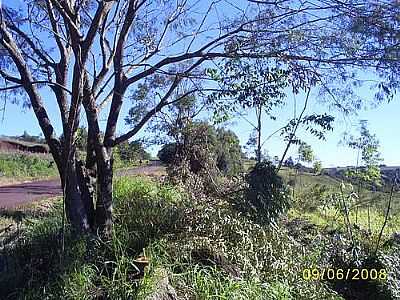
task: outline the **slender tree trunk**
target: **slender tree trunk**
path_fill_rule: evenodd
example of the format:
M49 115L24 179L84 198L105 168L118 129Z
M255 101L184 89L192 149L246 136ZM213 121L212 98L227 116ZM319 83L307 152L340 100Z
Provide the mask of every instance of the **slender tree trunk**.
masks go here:
M257 163L260 163L261 161L261 135L262 125L261 120L262 112L262 108L261 104L258 108L257 117L257 135L258 133L257 140Z

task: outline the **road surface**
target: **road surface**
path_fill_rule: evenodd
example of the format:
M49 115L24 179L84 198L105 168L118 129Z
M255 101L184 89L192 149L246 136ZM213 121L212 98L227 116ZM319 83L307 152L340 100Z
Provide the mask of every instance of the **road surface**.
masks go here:
M30 203L39 200L56 196L62 195L62 191L60 181L58 180L45 180L18 184L14 185L0 186L0 208L11 208ZM118 170L116 173L117 176L122 176L142 174L150 175L152 174L156 174L163 171L163 168L157 160L148 165L130 169L122 170Z

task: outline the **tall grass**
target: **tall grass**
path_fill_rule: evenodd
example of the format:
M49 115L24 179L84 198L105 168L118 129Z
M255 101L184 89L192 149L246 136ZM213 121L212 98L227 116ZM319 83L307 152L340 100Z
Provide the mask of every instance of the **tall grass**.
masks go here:
M48 177L57 175L57 170L55 164L50 162L53 160L47 155L36 154L16 153L0 152L0 176L4 177L23 178L27 178Z
M323 283L316 281L304 281L301 276L303 268L316 264L324 249L316 243L306 250L292 238L284 228L268 228L255 223L233 209L229 203L214 199L203 201L188 198L183 192L172 186L155 183L149 179L124 177L115 180L115 224L112 239L105 241L94 235L76 238L67 230L66 253L59 252L61 208L59 201L46 217L25 219L25 230L22 238L4 253L10 262L10 272L14 275L0 281L4 299L145 299L159 290L161 284L167 282L177 295L183 299L341 299ZM137 257L146 257L150 263L143 275L139 274ZM237 270L238 276L231 275L231 269Z

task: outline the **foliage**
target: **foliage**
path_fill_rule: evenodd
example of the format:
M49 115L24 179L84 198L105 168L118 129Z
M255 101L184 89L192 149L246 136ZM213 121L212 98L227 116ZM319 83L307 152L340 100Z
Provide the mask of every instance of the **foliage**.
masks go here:
M144 149L143 144L139 141L133 141L129 142L127 141L118 145L113 153L119 155L120 159L125 163L130 163L139 161L144 160L149 160L152 156Z
M215 107L215 114L216 119L225 119L229 117L229 113L236 112L241 108L246 109L261 108L269 116L273 119L276 118L271 114L274 107L282 105L285 94L283 90L287 85L288 72L275 66L271 66L269 61L260 59L255 61L245 59L236 58L234 59L226 60L223 71L219 72L215 69L208 69L207 74L221 85L221 90L210 95L209 100Z
M284 126L280 133L284 140L293 144L300 145L304 143L296 134L297 127L301 125L303 126L305 131L316 137L321 140L326 140L326 132L333 131L333 123L335 118L332 116L325 113L323 114L315 114L307 115L296 118L291 119L288 124Z
M361 120L360 123L359 134L358 138L352 135L345 135L343 141L347 146L358 151L358 154L361 154L361 159L362 167L358 168L359 161L357 161L357 170L349 170L346 172L346 176L360 182L362 184L372 184L378 186L381 184L381 174L379 165L382 161L379 150L379 142L375 134L370 133L369 129L368 129L366 120Z
M320 160L315 160L313 164L313 172L316 174L320 174L322 171L322 164Z
M326 228L332 229L329 219L315 225L305 222L299 222L298 217L279 223L274 228L262 225L234 209L226 200L188 198L187 194L170 185L160 184L148 179L137 177L124 177L116 180L114 194L116 202L115 211L116 224L111 241L106 241L90 236L78 238L71 236L67 230L64 256L55 250L60 248L60 235L62 206L59 200L46 214L37 216L26 214L21 239L7 253L10 257L10 268L19 267L18 273L9 272L10 278L0 277L3 294L30 299L96 299L100 298L117 299L144 299L152 295L159 282L166 278L179 297L194 299L210 299L215 298L264 300L266 295L271 299L344 299L332 290L336 286L330 282L298 279L305 268L339 268L339 259L332 261L335 254L348 255L348 241L342 233L340 227L334 228L334 234L327 233ZM378 285L380 290L392 296L398 296L398 246L394 246L379 252L379 264L363 262L367 268L382 266L394 275L384 282L370 282L368 286ZM137 278L137 257L145 257L150 263L143 274ZM318 211L300 212L299 215L321 222L323 216ZM232 277L231 270L238 270L240 279ZM198 253L210 254L199 258ZM320 177L309 176L315 181ZM334 212L329 212L329 216L333 218ZM349 286L354 291L360 290Z
M265 114L272 119L276 119L273 113L273 109L284 104L283 100L285 96L284 89L287 85L288 77L288 72L276 66L272 67L270 63L266 60L259 59L254 61L236 58L235 59L227 60L223 69L218 73L216 69L207 69L208 75L220 85L220 91L215 92L210 95L208 101L214 108L214 117L217 122L231 118L233 114L247 114L251 111L255 111L257 121L253 124L254 132L250 137L247 145L254 150L258 162L261 162L262 148L261 134L263 127L263 115Z
M38 178L52 176L57 176L57 171L56 166L50 158L43 155L35 154L25 154L15 153L11 154L5 153L0 153L0 172L1 176L13 178Z
M311 163L314 159L314 154L312 149L311 146L305 143L301 143L298 149L298 157L299 161L307 163Z
M0 284L8 284L3 294L32 299L135 299L144 299L153 293L161 279L167 278L179 297L194 299L222 298L264 300L266 295L271 295L271 299L310 299L314 298L341 299L322 282L298 280L303 268L316 262L320 249L310 248L312 254L304 252L283 227L273 229L262 226L241 215L226 202L209 199L208 203L186 198L185 194L168 185L161 185L144 178L121 178L115 182L116 222L112 239L108 242L92 236L75 238L67 230L65 252L61 257L55 249L60 249L59 238L61 201L46 215L38 219L30 219L20 242L7 253L21 269L7 281L0 280ZM151 263L141 276L137 277L137 256L144 256ZM228 267L239 270L240 280L231 276ZM195 253L209 253L216 256L200 257Z
M217 66L227 58L248 59L250 68L254 66L252 59L268 58L261 72L247 72L251 80L240 81L246 92L237 94L245 106L251 105L266 94L279 99L281 89L269 84L285 73L290 74L290 84L294 94L320 83L321 93L335 99L335 105L348 112L348 107L361 108L359 97L354 96L355 87L365 80L357 79L357 70L364 72L369 69L391 83L380 85L387 95L398 86L398 31L398 5L392 2L379 4L372 0L361 4L355 2L331 4L325 1L317 1L316 6L321 13L316 14L314 5L304 7L295 1L274 2L268 1L242 1L232 11L232 15L218 22L212 22L214 11L227 11L227 1L201 1L192 5L191 1L151 1L137 5L132 0L120 6L120 1L75 1L76 5L62 1L19 1L18 4L1 5L0 36L1 91L35 109L35 114L55 161L60 168L71 166L64 161L69 160L75 132L82 116L86 117L97 156L92 158L92 151L86 154L87 166L93 167L91 160L97 159L98 173L86 172L90 174L103 174L107 179L112 177L110 165L113 147L133 137L166 107L181 100L191 93L203 94L206 89L194 79L206 80L200 66L214 62ZM65 143L53 135L56 130L49 117L47 104L43 99L47 90L51 92L59 112L58 124L62 124ZM121 112L127 111L125 98L129 96L133 98L133 126L119 137L116 131ZM111 212L111 184L105 184L99 191L97 200L102 202L94 208ZM66 205L71 211L67 215L88 215L90 210L77 212L78 207L85 207L80 190L68 193L77 195L73 202L81 205ZM107 119L104 138L100 135L101 121ZM104 115L102 111L111 98L111 107ZM258 89L257 82L262 86L267 81L267 87ZM252 80L251 76L260 74L259 78ZM384 22L377 22L383 14ZM262 153L258 148L258 161ZM99 215L112 216L99 211ZM59 170L64 175L69 170ZM242 9L248 3L248 9ZM287 83L283 75L283 84Z
M218 169L226 175L234 175L243 170L242 156L243 156L241 148L239 139L235 133L231 130L227 130L221 127L217 129L217 143L216 147L217 165Z
M320 184L316 184L311 186L305 189L302 189L300 193L297 195L294 207L302 211L310 212L314 212L319 209L323 210L322 209L328 204L331 190L327 185Z
M177 147L176 143L170 143L165 145L164 145L159 151L157 155L161 162L165 163L166 164L170 164L174 162L176 158L177 154Z
M82 151L86 151L87 146L88 134L87 129L84 127L79 127L76 132L75 144L77 148L78 149Z
M279 216L289 208L290 204L290 199L289 192L282 178L277 173L275 166L271 162L265 161L261 163L257 163L254 167L246 176L246 180L247 186L244 192L244 198L242 203L239 203L241 209L248 211L260 221L267 224L276 222Z
M205 122L190 122L181 129L179 143L172 143L164 145L158 154L161 161L170 164L172 163L179 164L186 160L190 162L190 170L196 174L207 166L211 168L217 168L226 175L233 175L242 170L242 153L240 144L238 138L233 131L222 128L215 129L215 127Z

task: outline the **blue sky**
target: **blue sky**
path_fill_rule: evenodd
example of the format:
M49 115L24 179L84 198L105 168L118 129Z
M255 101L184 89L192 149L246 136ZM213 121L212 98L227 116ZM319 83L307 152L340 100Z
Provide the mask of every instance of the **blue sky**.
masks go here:
M377 108L359 111L357 116L345 117L336 111L328 111L328 107L321 104L315 95L311 94L311 102L308 109L309 113L316 111L320 113L327 112L335 115L334 131L327 134L327 141L321 141L301 131L301 137L312 146L316 155L322 162L325 167L334 166L343 166L355 164L356 155L354 151L338 145L344 131L351 131L355 134L359 119L365 119L369 120L369 128L371 132L376 134L380 141L382 156L386 165L400 165L400 158L398 154L400 147L400 139L397 132L400 128L400 119L398 115L400 111L399 97L397 95L390 104L384 103ZM40 134L40 129L32 110L24 109L20 106L11 104L8 98L5 117L2 122L0 113L0 135L21 135L25 130L34 135ZM265 121L263 136L265 138L282 125L293 115L293 97L290 93L287 100L288 104L282 108L276 115L279 120L275 121L270 120ZM59 118L55 101L49 91L44 91L42 95L51 118L58 134L61 133ZM246 121L239 119L228 125L239 137L244 146L251 131L251 127ZM265 148L271 156L282 154L285 144L277 134L265 144ZM367 103L373 101L374 91L365 86L357 91ZM121 114L117 130L121 133L127 130L123 120L129 107L125 107ZM297 111L301 111L303 96L297 95L298 106ZM6 0L5 4L11 4L23 3L22 1ZM288 155L295 156L296 146L292 146L291 150ZM151 147L151 152L156 155L158 147ZM4 97L0 94L0 109L3 104Z
M356 133L359 119L367 119L369 123L369 128L372 133L375 133L380 141L382 156L386 165L400 165L400 159L399 155L400 143L399 133L400 127L400 117L399 119L400 106L399 97L396 96L390 103L384 103L374 109L362 110L356 115L346 117L335 111L329 112L326 105L322 105L318 99L314 97L310 98L311 102L307 111L311 112L315 111L320 112L326 111L336 116L333 132L328 132L326 141L322 141L315 138L304 132L300 132L300 136L313 147L315 153L318 159L320 159L325 167L334 166L343 166L355 164L356 154L354 151L338 145L344 131L349 131ZM22 109L20 106L8 103L6 107L6 112L4 121L0 122L0 135L21 135L25 129L31 134L37 135L40 134L40 129L34 115L33 111L29 109ZM292 115L293 107L293 96L288 95L288 104L280 109L277 113L278 120L276 121L265 119L264 126L265 130L263 135L264 139L281 126ZM239 137L242 144L245 144L251 131L251 127L247 122L242 119L236 119L226 125L227 127L232 129ZM271 156L276 155L280 155L283 151L285 144L279 136L280 135L276 135L266 142L265 148ZM58 134L61 132L58 116L57 109L49 94L45 93L44 96L49 113L55 125ZM367 101L372 101L374 93L366 88L360 91ZM117 131L122 132L127 129L123 121L124 113L122 113ZM297 96L298 112L303 101L302 96ZM291 150L288 154L295 156L296 146L292 146ZM155 154L157 151L158 147L153 147L149 150ZM250 114L249 119L253 119Z

